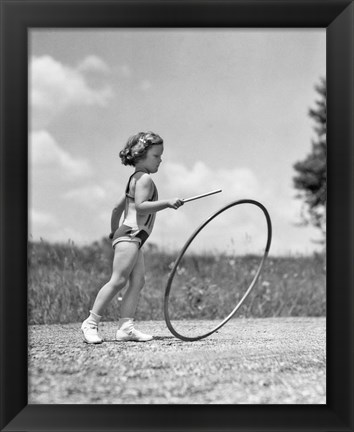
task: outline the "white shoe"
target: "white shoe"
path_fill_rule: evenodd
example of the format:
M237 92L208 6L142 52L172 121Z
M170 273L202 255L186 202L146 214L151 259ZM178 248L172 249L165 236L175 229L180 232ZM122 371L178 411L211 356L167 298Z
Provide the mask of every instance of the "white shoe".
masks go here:
M91 344L99 344L103 342L103 340L98 334L98 328L97 324L85 320L82 324L81 329L83 333L83 337L85 342Z
M116 335L116 340L119 341L132 341L143 342L148 341L153 339L152 335L145 334L135 329L133 324L133 320L130 320L126 322L117 330Z

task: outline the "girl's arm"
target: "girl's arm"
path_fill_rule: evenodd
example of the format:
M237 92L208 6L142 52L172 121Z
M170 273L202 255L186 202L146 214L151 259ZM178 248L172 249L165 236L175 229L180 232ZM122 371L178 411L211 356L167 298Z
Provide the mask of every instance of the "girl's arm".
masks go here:
M123 194L118 201L118 202L112 211L111 218L111 233L113 234L119 226L119 223L122 215L125 209L125 194Z
M176 198L165 200L152 201L148 201L148 200L152 186L152 182L151 178L147 175L143 175L136 183L135 192L135 202L136 210L141 214L146 214L155 213L162 210L169 208L177 209L184 204L182 200Z

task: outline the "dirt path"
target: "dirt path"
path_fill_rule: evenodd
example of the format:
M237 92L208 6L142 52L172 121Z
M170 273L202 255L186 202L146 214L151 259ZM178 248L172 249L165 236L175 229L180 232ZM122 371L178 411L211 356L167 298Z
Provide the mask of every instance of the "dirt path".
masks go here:
M29 326L29 403L70 404L324 404L326 400L326 350L325 343L326 323L324 318L276 318L272 319L233 319L211 337L195 342L183 342L171 335L164 321L138 323L137 328L155 335L155 340L146 343L114 342L115 323L102 323L101 333L107 341L100 345L87 345L82 342L79 324ZM193 327L202 333L214 327L217 322L207 321L179 323L179 331Z

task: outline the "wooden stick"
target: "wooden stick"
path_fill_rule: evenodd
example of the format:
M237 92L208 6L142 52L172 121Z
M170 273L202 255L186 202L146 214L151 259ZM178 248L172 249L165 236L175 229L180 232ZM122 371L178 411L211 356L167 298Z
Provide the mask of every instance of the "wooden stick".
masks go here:
M206 193L192 197L188 198L182 200L184 203L201 198L214 194L222 192L222 191L223 190L220 189L216 190Z

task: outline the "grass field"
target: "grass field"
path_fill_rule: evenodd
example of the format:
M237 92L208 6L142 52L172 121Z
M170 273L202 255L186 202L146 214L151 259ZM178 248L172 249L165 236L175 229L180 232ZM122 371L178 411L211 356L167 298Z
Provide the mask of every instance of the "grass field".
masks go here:
M70 242L63 244L50 244L46 242L30 242L28 246L28 290L29 324L59 324L79 322L85 318L99 289L110 277L112 258L110 242L103 240L86 247L79 247ZM251 281L261 257L253 256L234 257L223 255L203 255L189 255L181 262L173 284L171 299L172 318L177 320L186 319L217 319L225 317L232 309ZM256 286L237 314L239 318L262 317L318 317L326 315L326 271L324 255L305 256L268 257ZM176 256L151 248L145 253L146 273L146 285L142 292L136 318L138 320L162 320L164 292L168 276ZM119 317L120 295L112 302L105 315L105 321L116 321Z

